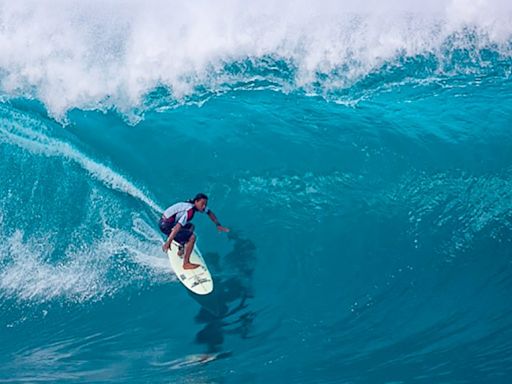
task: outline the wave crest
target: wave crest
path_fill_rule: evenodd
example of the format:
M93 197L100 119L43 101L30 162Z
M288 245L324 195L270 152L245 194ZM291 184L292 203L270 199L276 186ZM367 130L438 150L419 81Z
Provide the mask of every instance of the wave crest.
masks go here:
M5 54L0 57L0 88L5 98L28 97L41 100L53 116L61 120L71 108L92 109L116 109L124 114L145 107L148 94L160 87L168 90L174 102L184 102L206 90L214 93L235 87L241 83L252 86L276 87L284 91L297 89L316 94L330 94L352 87L354 83L387 66L422 57L423 70L450 73L485 68L491 63L505 59L510 65L512 26L511 7L502 1L480 2L455 0L446 5L440 1L427 6L396 1L390 5L346 3L342 5L331 1L320 1L312 11L308 4L292 2L262 2L258 9L249 9L244 2L223 1L213 4L202 2L186 5L175 2L150 2L148 6L130 2L120 10L113 4L67 2L55 3L4 4L0 11L0 48Z

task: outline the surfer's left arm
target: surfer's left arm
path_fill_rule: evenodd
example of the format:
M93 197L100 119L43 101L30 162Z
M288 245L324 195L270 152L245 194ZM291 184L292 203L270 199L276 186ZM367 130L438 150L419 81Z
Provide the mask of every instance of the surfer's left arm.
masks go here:
M210 209L209 211L208 209L207 214L211 220L215 223L219 232L228 232L230 231L229 228L223 227L215 215Z

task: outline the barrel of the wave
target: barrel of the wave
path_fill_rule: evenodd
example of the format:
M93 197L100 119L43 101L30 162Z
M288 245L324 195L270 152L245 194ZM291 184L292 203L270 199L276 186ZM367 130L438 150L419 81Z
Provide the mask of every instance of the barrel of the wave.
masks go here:
M199 265L199 267L192 269L183 269L183 256L178 254L179 250L182 246L173 240L173 246L168 249L167 254L172 268L178 278L183 285L192 292L199 295L207 295L213 291L213 283L211 275L203 258L198 248L194 247L190 257L190 262Z

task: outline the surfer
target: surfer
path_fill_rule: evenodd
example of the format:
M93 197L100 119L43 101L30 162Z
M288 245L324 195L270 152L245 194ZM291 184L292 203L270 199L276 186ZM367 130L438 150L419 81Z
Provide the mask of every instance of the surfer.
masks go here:
M216 225L219 232L229 232L228 228L222 226L213 212L207 208L208 197L202 193L198 193L194 198L185 202L179 202L169 207L164 211L159 223L160 231L168 236L162 247L164 252L171 248L173 239L181 245L178 255L184 255L183 260L183 269L193 269L198 267L198 264L190 263L190 258L196 239L194 232L194 225L190 222L196 212L206 213Z

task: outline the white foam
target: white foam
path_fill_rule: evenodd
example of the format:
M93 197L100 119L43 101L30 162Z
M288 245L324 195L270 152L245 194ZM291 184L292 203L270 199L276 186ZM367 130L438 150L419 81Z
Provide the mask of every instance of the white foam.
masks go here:
M2 268L0 272L0 293L11 298L16 297L23 300L48 300L60 296L64 296L73 301L82 301L105 295L110 290L101 276L101 269L97 269L90 259L76 259L63 263L51 264L47 262L52 252L52 247L42 238L32 238L24 241L22 232L16 231L13 235L2 241Z
M28 237L20 230L16 230L10 235L6 235L0 225L2 236L0 243L0 295L24 301L37 302L45 302L56 299L62 299L68 302L81 302L101 299L106 296L114 295L125 287L138 281L145 281L145 284L174 281L166 258L161 249L161 242L155 243L139 239L128 232L103 225L104 234L90 244L76 244L70 243L64 255L55 255L53 247L49 238L41 235ZM82 238L86 235L84 229L78 228Z
M486 41L506 50L512 35L511 2L503 0L402 1L378 2L320 0L315 2L288 0L279 1L263 0L250 4L243 0L200 1L188 2L159 0L146 2L54 1L39 1L3 2L0 11L0 88L9 98L15 95L33 97L43 101L53 116L61 119L69 108L116 108L124 113L139 105L144 95L160 84L169 87L177 98L192 94L195 85L211 83L213 74L227 63L248 58L280 57L297 67L296 81L298 85L308 85L318 73L328 73L335 68L342 68L348 83L368 73L399 54L437 53L448 36L467 27L473 28L484 36ZM342 80L337 86L346 85Z

